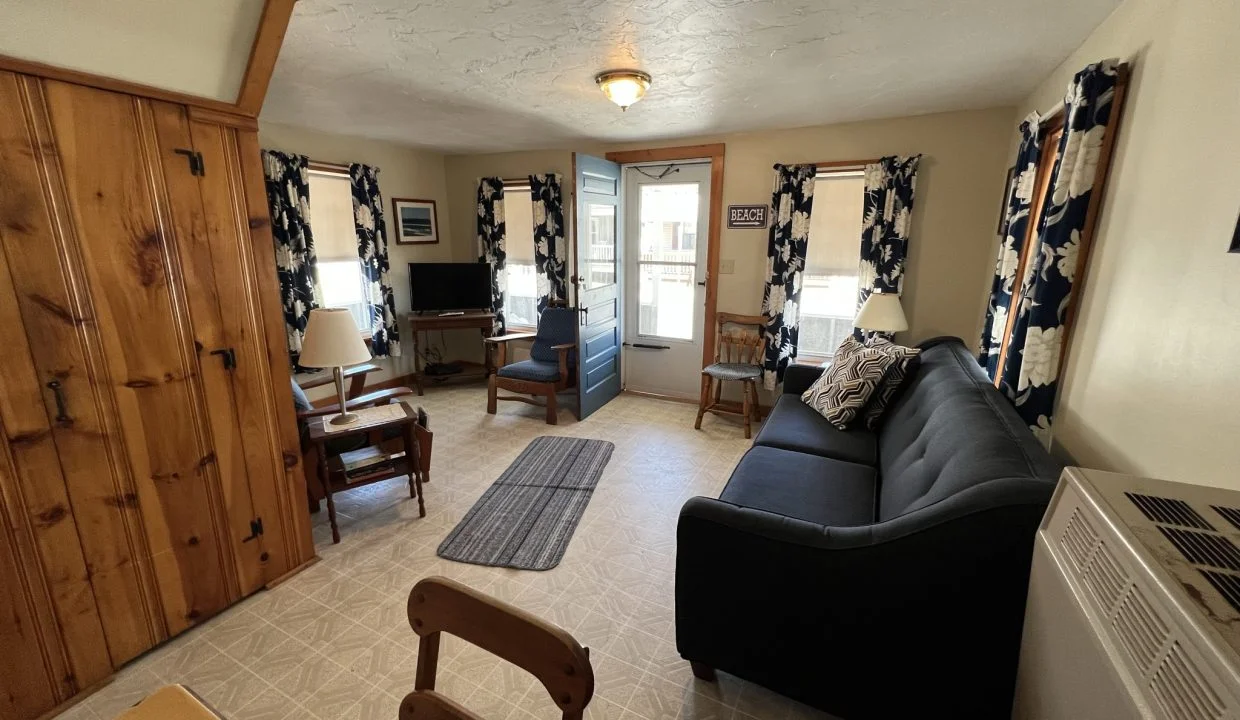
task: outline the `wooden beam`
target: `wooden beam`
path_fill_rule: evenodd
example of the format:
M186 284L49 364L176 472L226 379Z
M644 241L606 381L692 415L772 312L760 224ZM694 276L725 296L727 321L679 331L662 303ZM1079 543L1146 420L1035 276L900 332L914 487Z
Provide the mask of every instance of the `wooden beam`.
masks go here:
M6 56L0 54L0 69L17 73L86 86L108 91L140 96L236 116L238 110L235 105L223 101L201 97L118 79L105 77L84 72Z
M627 164L708 158L723 157L725 150L724 143L699 145L610 152L606 153L605 158L610 161L620 164Z
M295 4L297 0L266 0L236 103L237 109L241 114L256 117L260 113Z

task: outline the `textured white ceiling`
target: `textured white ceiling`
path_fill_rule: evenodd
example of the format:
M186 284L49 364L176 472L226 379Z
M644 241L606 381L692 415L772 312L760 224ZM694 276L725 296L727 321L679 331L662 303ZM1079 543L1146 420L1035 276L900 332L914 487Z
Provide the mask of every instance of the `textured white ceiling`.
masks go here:
M262 0L0 0L0 54L229 102L236 101L263 6Z
M804 126L1002 105L1020 100L1080 43L1120 0L333 0L301 0L297 5L262 114L266 120L459 152L549 148L590 141L652 140L702 134ZM653 74L653 85L645 99L622 114L593 84L596 72L632 66Z

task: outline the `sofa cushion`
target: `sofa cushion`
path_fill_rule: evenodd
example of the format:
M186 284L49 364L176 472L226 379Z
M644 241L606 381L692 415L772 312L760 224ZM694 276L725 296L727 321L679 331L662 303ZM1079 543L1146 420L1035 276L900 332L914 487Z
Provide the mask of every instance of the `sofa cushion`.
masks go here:
M779 397L754 441L753 445L785 449L875 467L877 463L878 453L877 437L874 433L861 429L842 431L832 425L795 395L784 394Z
M1012 404L994 388L968 349L957 339L922 344L919 368L890 410L878 434L881 487L878 512L880 522L926 507L963 491L988 482L1010 478L1039 478L1053 483L1063 466L1048 454L1018 416Z
M876 472L870 467L777 448L755 446L741 459L719 499L734 504L828 526L853 526L871 524L875 518Z

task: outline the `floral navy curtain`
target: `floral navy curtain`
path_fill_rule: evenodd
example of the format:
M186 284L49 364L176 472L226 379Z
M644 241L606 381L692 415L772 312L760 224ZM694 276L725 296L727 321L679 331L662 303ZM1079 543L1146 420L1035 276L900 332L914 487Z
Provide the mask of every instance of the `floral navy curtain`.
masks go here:
M552 302L567 300L566 264L567 260L562 199L561 178L559 174L529 175L534 226L535 256L537 274L538 308L539 315Z
M262 156L275 250L277 270L283 304L288 349L294 365L301 351L303 336L311 310L319 306L317 264L310 224L309 205L308 160L306 156L263 149Z
M1036 431L1049 431L1057 387L1065 317L1068 311L1078 264L1080 236L1085 224L1104 139L1111 128L1113 103L1118 76L1118 60L1108 60L1088 66L1076 75L1065 96L1065 128L1059 144L1059 155L1051 174L1050 193L1039 221L1036 253L1031 256L1031 271L1025 274L1017 316L1002 371L1000 388L1012 399L1020 416Z
M505 261L506 257L505 244L504 190L502 181L499 177L481 178L479 183L477 207L477 233L479 249L479 262L490 263L492 268L492 312L496 314L495 327L497 332L502 333L506 327L504 316L504 303L506 287Z
M785 369L796 356L798 336L801 278L805 263L815 180L817 168L813 165L786 166L778 164L774 166L775 174L771 206L772 221L768 241L768 276L763 299L762 312L766 319L764 332L765 352L763 363L763 385L771 390L782 381Z
M911 156L889 156L865 167L865 186L864 209L859 270L859 308L873 291L897 294L901 292L914 197L916 177L921 155ZM854 336L861 341L867 332L854 328Z
M360 164L350 164L350 170L355 226L362 272L368 287L371 312L371 352L376 357L400 356L399 331L397 324L393 290L389 277L389 262L383 204L378 183L379 168Z
M1021 140L1015 165L1018 170L1012 181L1014 186L1005 215L1004 236L999 246L998 256L979 346L979 362L992 380L997 376L1004 333L1007 329L1009 309L1011 305L1019 262L1028 231L1038 165L1041 154L1039 131L1040 119L1035 111L1025 119L1020 126Z

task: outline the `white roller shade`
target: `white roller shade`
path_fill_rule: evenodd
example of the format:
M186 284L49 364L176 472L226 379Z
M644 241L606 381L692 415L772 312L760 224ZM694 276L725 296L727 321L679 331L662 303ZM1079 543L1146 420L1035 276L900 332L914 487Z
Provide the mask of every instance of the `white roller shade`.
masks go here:
M309 172L310 200L310 219L317 258L322 260L358 259L358 248L352 201L351 183L348 176L331 173Z

